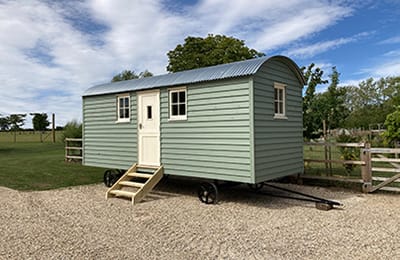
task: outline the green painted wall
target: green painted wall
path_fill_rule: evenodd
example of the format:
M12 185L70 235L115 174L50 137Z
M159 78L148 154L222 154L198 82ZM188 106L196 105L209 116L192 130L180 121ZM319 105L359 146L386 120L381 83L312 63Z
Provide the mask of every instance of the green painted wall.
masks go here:
M255 183L301 172L303 168L302 109L302 87L294 72L280 59L271 59L266 62L255 75L249 77L187 85L187 121L170 121L168 110L168 88L160 88L160 121L161 163L165 166L165 174L251 183ZM83 97L84 164L101 167L127 169L137 161L137 108L136 92L131 92L131 121L127 123L116 123L116 94ZM274 119L274 82L286 84L286 114L289 119Z
M161 161L164 165L166 174L245 182L250 182L250 161L249 80L249 78L235 80L211 82L187 86L188 109L186 121L168 121L168 92L166 88L161 89Z
M85 165L109 168L127 169L135 162L137 162L137 148L136 93L131 93L131 121L128 123L116 123L117 116L116 115L116 95L113 94L109 95L86 97L83 98L83 106L84 160Z
M288 175L302 172L303 168L303 148L302 125L302 86L292 70L284 63L278 60L270 60L263 65L253 78L253 86L254 95L253 99L254 115L254 158L255 182L260 182L271 179ZM286 84L286 113L287 119L274 119L274 82Z

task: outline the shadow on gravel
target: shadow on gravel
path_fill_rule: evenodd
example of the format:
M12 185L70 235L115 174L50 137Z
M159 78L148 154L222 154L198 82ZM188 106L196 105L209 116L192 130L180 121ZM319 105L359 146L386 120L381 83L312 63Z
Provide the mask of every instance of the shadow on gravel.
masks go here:
M273 196L257 193L249 189L249 188L245 183L231 187L219 187L218 190L219 199L218 204L232 203L245 204L250 206L274 209L282 209L292 207L299 207L315 208L315 202L303 201L277 197L274 196L284 196L299 197L299 196L280 191L273 188L264 186L262 189L263 192L273 194ZM202 180L191 179L172 176L163 179L152 193L153 195L159 193L162 195L155 199L160 199L182 195L191 196L197 199L197 189ZM326 199L337 201L348 197L359 196L356 194L330 191L326 189L321 189L318 187L300 186L296 186L284 184L280 184L276 186L281 186L290 189ZM328 197L326 197L326 193L330 193Z

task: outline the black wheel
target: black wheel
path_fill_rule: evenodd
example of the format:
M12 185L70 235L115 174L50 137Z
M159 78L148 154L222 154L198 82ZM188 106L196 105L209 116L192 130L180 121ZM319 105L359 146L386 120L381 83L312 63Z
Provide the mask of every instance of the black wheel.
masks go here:
M264 185L264 183L262 182L260 183L252 184L248 184L248 187L253 191L259 191Z
M119 179L119 173L114 170L110 170L110 169L105 171L103 179L105 186L110 187Z
M200 201L206 204L216 204L218 200L218 193L217 186L213 183L205 182L201 184L200 185L198 189L198 196Z

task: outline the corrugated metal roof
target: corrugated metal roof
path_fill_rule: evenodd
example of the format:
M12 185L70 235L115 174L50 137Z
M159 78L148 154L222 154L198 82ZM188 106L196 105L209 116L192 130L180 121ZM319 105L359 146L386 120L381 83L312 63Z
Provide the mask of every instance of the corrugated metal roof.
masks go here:
M88 96L106 94L117 93L163 87L197 83L201 82L238 77L247 76L255 74L262 64L272 57L262 57L259 58L236 62L214 66L167 74L144 78L103 84L92 87L86 90L83 96Z

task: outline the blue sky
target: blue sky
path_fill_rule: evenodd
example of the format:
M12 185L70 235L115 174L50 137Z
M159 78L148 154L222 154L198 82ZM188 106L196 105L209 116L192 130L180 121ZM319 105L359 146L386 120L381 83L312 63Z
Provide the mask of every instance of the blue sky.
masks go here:
M222 34L242 39L250 47L270 55L287 55L301 66L314 62L324 70L326 77L331 71L331 67L335 65L341 74L340 79L342 85L356 85L360 81L371 77L378 78L400 74L400 0L358 1L293 0L287 1L249 0L201 0L197 1L149 0L100 0L44 1L34 0L14 1L0 0L0 114L41 112L57 114L57 125L62 125L73 119L81 120L81 94L90 86L110 81L114 75L125 69L130 69L139 72L147 69L156 74L164 74L168 61L166 53L190 35L204 37L208 34ZM323 91L326 86L321 86L318 91ZM27 127L31 125L28 118Z

